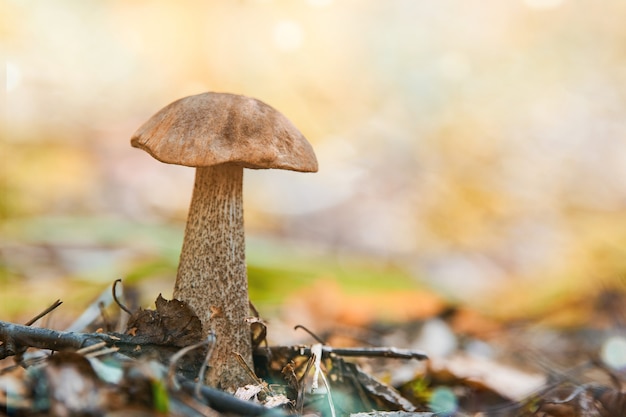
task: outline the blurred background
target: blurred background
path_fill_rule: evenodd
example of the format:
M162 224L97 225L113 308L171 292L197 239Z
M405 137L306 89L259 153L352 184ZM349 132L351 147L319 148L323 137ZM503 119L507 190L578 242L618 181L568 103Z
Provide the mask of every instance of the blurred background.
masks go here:
M0 313L12 315L38 294L45 298L36 307L26 305L30 316L56 298L81 300L87 287L102 289L118 277L147 286L149 301L160 291L170 297L194 175L193 169L162 164L129 144L133 131L159 109L177 98L206 91L232 92L260 98L288 116L316 149L320 170L315 175L280 171L246 171L244 195L252 300L266 306L288 303L298 292L338 301L329 295L337 284L344 299L367 289L397 291L396 296L353 299L355 306L367 304L376 313L417 308L412 300L398 306L397 295L411 289L430 288L442 297L503 314L529 313L541 305L624 278L626 269L626 5L623 1L563 0L409 0L255 0L221 1L61 0L53 1L5 0L0 18L6 87L1 131L0 166L1 276Z

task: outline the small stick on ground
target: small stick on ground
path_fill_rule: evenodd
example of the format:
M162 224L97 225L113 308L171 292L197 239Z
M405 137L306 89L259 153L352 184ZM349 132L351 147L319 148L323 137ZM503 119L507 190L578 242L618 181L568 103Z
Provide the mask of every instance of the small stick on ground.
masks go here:
M24 324L29 327L41 318L48 314L62 304L63 302L58 299L52 304L33 318Z
M121 278L114 281L112 288L112 295L115 302L121 310L132 316L133 312L123 304L118 298L116 293L117 285L117 284L122 282Z
M332 354L345 357L381 357L397 359L410 359L425 360L429 358L424 352L397 348L393 347L367 347L345 348L334 348L327 345L322 345L322 355L326 357ZM287 357L300 356L311 356L311 346L279 346L270 348L274 351L282 353Z
M296 325L294 328L294 330L302 329L303 330L307 333L319 343L323 344L323 345L327 343L309 329L306 327L302 325Z

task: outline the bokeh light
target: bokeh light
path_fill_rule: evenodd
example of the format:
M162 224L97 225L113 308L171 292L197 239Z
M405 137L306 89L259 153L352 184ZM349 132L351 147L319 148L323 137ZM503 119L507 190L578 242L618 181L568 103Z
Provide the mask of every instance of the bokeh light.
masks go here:
M133 222L169 223L182 228L191 192L194 170L161 164L128 145L133 131L154 112L175 99L208 90L239 93L260 98L286 114L306 134L318 153L321 171L314 175L253 171L246 173L246 226L250 235L323 246L331 252L353 251L404 265L419 279L427 280L453 296L471 300L496 288L530 288L561 283L580 289L626 273L626 72L624 2L529 0L515 2L447 0L436 2L414 1L247 0L236 2L161 2L102 0L92 2L7 0L1 36L6 63L6 107L2 125L1 211L3 225L51 216L107 217ZM5 245L15 248L21 244L13 234Z

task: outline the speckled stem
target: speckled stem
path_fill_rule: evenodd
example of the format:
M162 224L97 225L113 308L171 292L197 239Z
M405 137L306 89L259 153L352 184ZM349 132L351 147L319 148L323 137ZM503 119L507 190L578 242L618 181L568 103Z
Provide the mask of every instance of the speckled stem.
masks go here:
M192 307L201 320L205 337L211 329L216 333L217 341L210 362L210 367L206 380L209 385L231 390L250 382L245 372L233 356L234 351L240 354L252 369L250 326L244 321L249 313L248 285L245 258L245 243L243 221L242 190L243 170L241 166L225 164L211 167L197 168L195 182L174 291L174 298L185 301Z

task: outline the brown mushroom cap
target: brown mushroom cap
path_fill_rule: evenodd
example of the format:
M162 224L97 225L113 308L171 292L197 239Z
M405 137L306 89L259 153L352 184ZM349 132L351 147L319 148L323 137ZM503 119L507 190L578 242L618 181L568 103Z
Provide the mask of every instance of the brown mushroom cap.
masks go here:
M183 98L172 103L160 110L138 129L131 139L132 146L142 149L161 162L194 167L205 167L228 163L236 164L246 168L263 169L271 168L307 172L316 172L318 168L317 160L310 144L302 134L286 117L270 106L256 99L234 94L208 92Z

